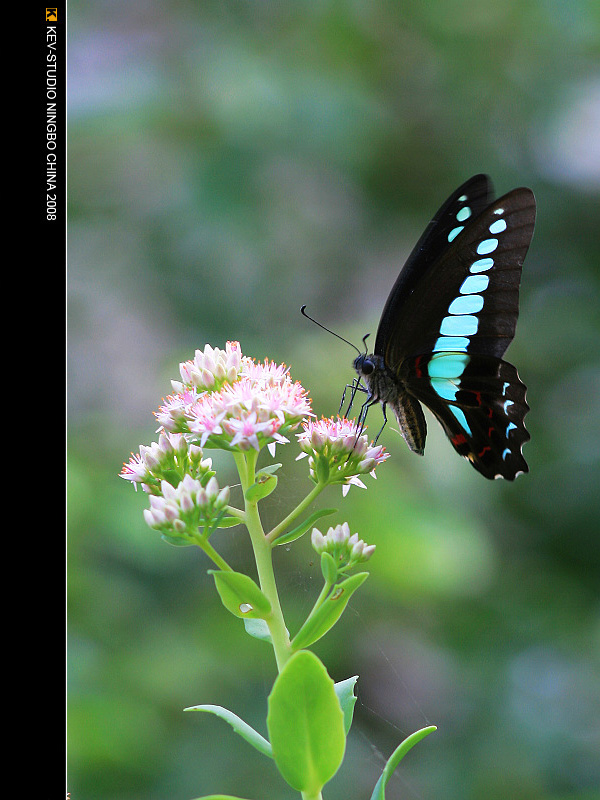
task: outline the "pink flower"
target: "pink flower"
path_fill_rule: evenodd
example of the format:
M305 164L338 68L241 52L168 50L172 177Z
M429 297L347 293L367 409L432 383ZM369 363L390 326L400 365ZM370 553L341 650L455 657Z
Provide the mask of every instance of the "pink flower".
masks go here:
M204 447L209 436L217 436L224 433L220 423L226 414L226 409L219 406L215 400L214 395L203 395L187 408L186 421L187 419L187 428L190 432L200 436L200 447Z
M124 464L120 477L133 482L135 489L139 483L144 491L151 494L157 494L161 491L160 486L165 477L168 482L179 480L188 474L206 483L213 474L211 459L203 459L202 449L187 440L182 434L162 432L158 442L154 442L150 446L140 445L139 454L131 456L129 463Z
M278 420L272 419L260 422L256 410L247 414L243 413L236 417L230 418L224 421L224 429L233 437L229 443L231 447L239 446L241 450L246 450L251 446L260 451L260 446L258 435L262 434L268 438L272 437L279 425Z
M285 365L278 365L271 361L265 359L264 364L258 364L253 361L249 360L245 362L242 368L242 376L250 379L256 384L261 384L265 386L281 385L285 380L289 370Z
M194 359L180 364L180 373L183 383L172 381L174 390L178 391L185 387L202 391L219 389L224 383L234 383L239 377L241 368L246 360L242 355L239 342L227 342L225 351L206 345L204 350L196 350Z
M375 478L375 468L390 456L382 446L374 446L369 444L366 434L358 435L358 429L355 421L339 418L324 418L314 421L310 420L303 422L303 431L296 435L302 452L298 459L309 456L309 469L311 477L316 483L340 483L344 485L344 495L352 484L366 488L357 475L369 473Z
M194 435L201 447L220 447L245 451L251 447L259 451L266 444L272 450L275 444L288 442L285 434L294 429L307 417L312 415L309 399L301 384L292 381L287 367L266 360L261 365L242 355L237 342L227 342L226 351L205 347L204 351L196 351L195 359L180 365L180 373L184 383L172 381L175 393L167 399L157 412L157 418L164 429Z
M149 471L145 462L139 454L136 455L132 454L129 463L123 465L120 475L121 477L134 483L134 487L137 491L137 483L142 483L148 479Z

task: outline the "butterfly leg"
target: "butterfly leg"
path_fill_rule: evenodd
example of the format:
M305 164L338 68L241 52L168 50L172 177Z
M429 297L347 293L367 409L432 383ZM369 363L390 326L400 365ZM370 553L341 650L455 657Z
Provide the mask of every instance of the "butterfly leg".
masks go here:
M338 416L341 415L342 409L343 406L345 401L347 389L351 387L354 391L355 384L354 381L352 384L346 384L342 395L341 400L338 411Z
M345 401L346 393L349 388L352 389L352 392L348 408L344 416L348 419L354 400L357 390L368 394L368 389L362 386L359 379L355 379L352 384L347 384L344 390L338 412L338 415L342 413L342 409Z
M373 441L373 444L376 444L387 423L386 405L384 402L382 405L382 410L384 421L382 426L378 433Z
M362 406L358 416L357 423L357 433L356 437L357 441L362 434L364 429L369 408L380 401L369 392L369 396L365 402Z
M353 393L351 403L348 411L349 413L352 402L357 390L365 391L370 395L361 408L356 422L357 430L353 447L354 448L363 431L369 407L377 401L369 391L363 387L359 386L357 381L357 385L353 386ZM350 452L348 455L348 460L350 457ZM348 385L347 388L351 388Z

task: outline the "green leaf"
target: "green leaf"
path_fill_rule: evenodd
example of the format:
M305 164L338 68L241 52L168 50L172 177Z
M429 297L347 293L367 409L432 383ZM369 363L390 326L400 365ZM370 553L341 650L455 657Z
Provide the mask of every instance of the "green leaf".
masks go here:
M260 468L258 472L259 476L264 473L269 474L273 474L277 471L282 467L282 463L273 463L275 464L268 465Z
M209 574L213 575L217 589L223 604L234 616L244 619L263 619L271 614L271 606L269 600L250 577L244 574L232 571L225 571L208 570Z
M211 713L226 721L232 728L237 733L260 752L272 759L273 755L271 744L255 730L234 713L220 706L205 704L191 707L185 708L184 711L201 711Z
M245 492L245 499L249 502L255 503L263 499L273 492L277 486L278 480L277 475L270 475L262 471L258 476L256 481Z
M385 800L385 788L391 776L402 759L411 748L428 735L437 729L436 726L429 726L415 732L405 739L394 751L388 760L380 778L375 787L371 800Z
M191 541L189 540L171 536L165 533L161 534L161 539L169 544L180 547L185 546L190 546L197 545L197 542Z
M334 585L338 576L337 566L335 560L331 554L327 552L323 552L321 555L321 569L323 577L326 583L330 585Z
M249 619L245 618L243 621L247 633L254 638L261 640L261 641L272 642L270 631L264 619Z
M319 518L335 513L338 509L324 509L315 512L293 529L279 537L274 542L275 545L280 545L289 543L301 537L308 529L312 527Z
M217 528L226 528L233 527L237 525L241 524L241 520L237 517L231 516L226 516L219 520Z
M224 795L221 794L217 795L213 795L201 797L194 800L245 800L244 798L240 798L236 796Z
M344 715L344 728L347 735L351 727L354 709L357 698L354 694L354 689L358 676L354 676L343 681L335 683L334 687Z
M365 572L355 574L334 587L330 595L307 619L290 644L293 650L300 650L313 644L332 628L343 612L351 596L366 579L370 573Z
M333 682L320 660L311 651L299 651L291 657L276 680L269 698L267 724L275 761L284 779L296 790L315 796L337 771L342 761L345 749L344 718Z

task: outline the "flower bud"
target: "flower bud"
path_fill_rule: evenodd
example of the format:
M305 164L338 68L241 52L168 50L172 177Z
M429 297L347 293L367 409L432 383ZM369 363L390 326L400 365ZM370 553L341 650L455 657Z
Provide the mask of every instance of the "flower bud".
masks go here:
M215 503L215 507L220 509L224 508L228 505L230 497L230 491L229 486L225 486L219 493L216 499Z
M312 545L315 550L319 554L325 550L326 546L326 539L322 534L317 528L313 528L311 535L311 541Z
M339 573L351 568L357 564L368 560L375 549L374 545L368 545L355 534L350 535L349 523L345 522L334 527L330 527L324 537L318 529L313 529L311 536L311 543L316 552L320 554L327 552L332 556L337 566Z
M205 488L208 502L212 502L217 497L219 490L218 484L216 478L212 477L207 484Z

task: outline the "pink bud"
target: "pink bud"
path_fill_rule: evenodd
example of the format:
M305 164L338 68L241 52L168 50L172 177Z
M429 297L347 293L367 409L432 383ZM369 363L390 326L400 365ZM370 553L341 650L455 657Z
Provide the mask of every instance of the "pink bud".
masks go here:
M203 368L201 376L202 385L205 387L210 387L214 385L214 376L212 372Z
M206 492L208 500L212 500L218 495L219 489L218 484L215 476L211 477L206 486Z

